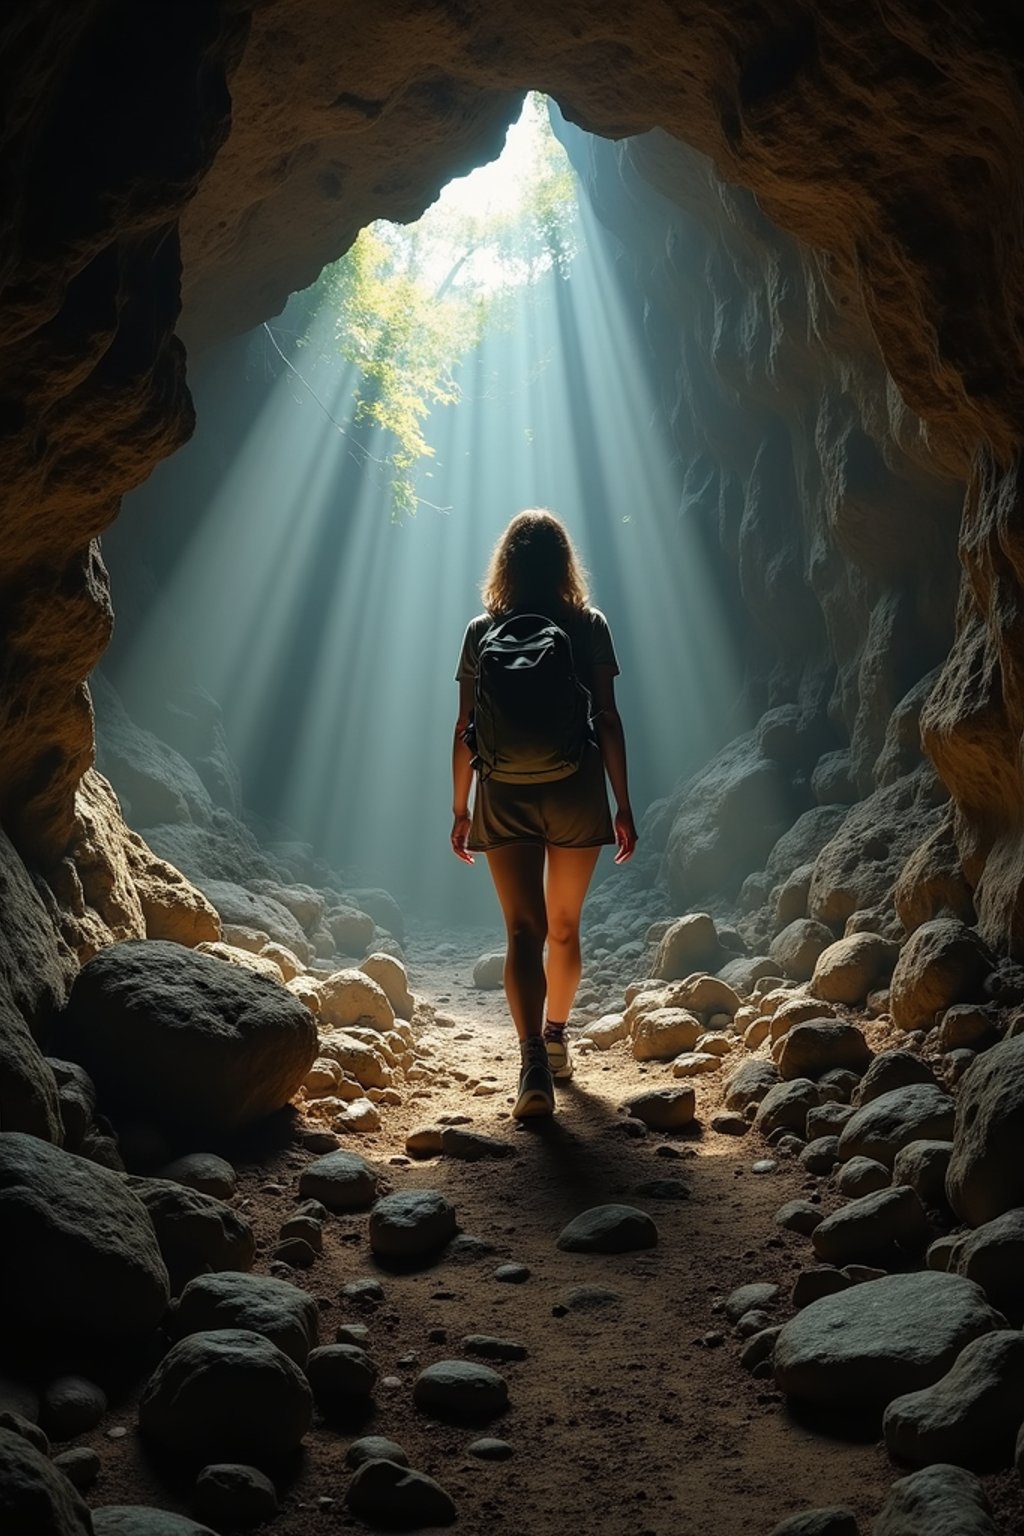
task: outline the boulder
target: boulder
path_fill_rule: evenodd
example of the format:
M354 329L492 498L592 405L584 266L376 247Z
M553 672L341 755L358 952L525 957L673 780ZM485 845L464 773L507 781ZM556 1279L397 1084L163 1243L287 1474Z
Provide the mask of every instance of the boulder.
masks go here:
M1019 1153L1024 1140L1024 1034L1002 1041L978 1059L959 1087L952 1153L947 1174L946 1193L950 1206L961 1220L976 1227L1015 1207L1024 1206L1024 1161Z
M890 988L892 1017L897 1026L908 1031L932 1027L938 1013L957 1003L981 1000L982 983L994 967L993 957L977 933L958 920L950 918L935 918L919 926L904 945L892 975Z
M305 965L311 959L311 948L301 925L290 910L273 896L259 893L228 880L197 878L195 882L217 912L222 923L250 928L266 933L269 938L291 950Z
M161 1322L169 1302L169 1279L147 1209L120 1175L33 1137L14 1131L0 1135L0 1229L3 1233L5 1259L0 1268L0 1326L77 1333L130 1336L148 1333Z
M63 1053L84 1065L96 1083L103 1104L178 1132L228 1132L258 1120L286 1105L316 1057L316 1027L307 1009L281 985L170 941L146 940L118 943L100 952L80 970L57 1028Z
M994 1520L983 1484L971 1472L956 1466L938 1463L893 1483L872 1528L872 1536L999 1536L999 1528Z
M837 1068L845 1068L859 1073L867 1069L872 1054L862 1031L854 1024L831 1020L813 1020L793 1026L781 1039L774 1052L783 1079L808 1078L817 1080L824 1072Z
M890 1401L883 1419L883 1432L889 1453L899 1460L916 1464L949 1463L981 1471L1012 1465L1017 1434L1024 1417L1024 1333L998 1329L968 1343L942 1378L925 1388Z
M505 958L505 951L493 951L481 955L473 966L473 986L481 990L500 990L503 985Z
M564 1251L578 1253L621 1253L654 1247L658 1241L658 1232L655 1223L647 1213L634 1207L618 1204L607 1204L588 1209L574 1218L564 1227L557 1240L557 1246Z
M840 939L822 950L816 962L810 982L810 990L818 997L829 1002L856 1005L863 1004L869 993L885 982L891 974L899 952L897 944L874 933L860 932Z
M196 1479L193 1497L196 1512L202 1519L210 1521L215 1530L244 1530L263 1525L272 1520L278 1511L278 1498L273 1482L256 1468L236 1463L214 1463L203 1468Z
M767 1137L774 1131L784 1128L793 1131L802 1136L805 1131L808 1110L820 1102L819 1090L815 1084L808 1079L797 1079L787 1082L780 1082L761 1099L754 1121L754 1127Z
M852 1097L853 1106L859 1107L891 1091L913 1084L929 1084L939 1090L940 1085L929 1065L909 1050L892 1050L879 1053L874 1057Z
M409 989L406 969L402 962L387 953L374 952L360 962L358 968L380 986L392 1007L395 1017L404 1020L412 1020L415 1002Z
M299 1192L302 1198L319 1200L328 1210L347 1212L369 1209L383 1191L381 1174L365 1159L358 1154L338 1149L318 1158L303 1169L299 1181Z
M238 1328L191 1334L176 1343L158 1365L143 1392L139 1404L139 1427L144 1437L176 1457L190 1461L251 1460L258 1465L279 1461L298 1446L309 1428L312 1416L312 1393L301 1370L290 1357L263 1335Z
M94 1529L88 1507L70 1482L41 1451L32 1446L26 1438L5 1428L0 1428L0 1529L12 1536L93 1536Z
M781 1075L777 1066L772 1062L759 1059L750 1059L745 1061L730 1074L723 1084L723 1095L726 1109L743 1111L748 1105L760 1103L770 1091L781 1083Z
M666 1132L689 1125L694 1120L695 1106L695 1093L691 1087L668 1087L645 1090L624 1100L621 1107L627 1114L640 1120L653 1130Z
M300 1367L304 1365L310 1350L317 1345L319 1332L319 1310L313 1297L297 1286L274 1277L233 1272L199 1275L188 1283L181 1294L172 1323L176 1338L225 1330L253 1332L268 1339Z
M812 1302L784 1324L776 1342L773 1359L776 1384L787 1395L810 1401L881 1407L901 1393L926 1387L942 1378L967 1343L1002 1326L1000 1315L990 1305L979 1287L961 1277L928 1271L885 1276Z
M469 1361L452 1359L437 1361L420 1372L414 1384L413 1399L417 1407L431 1416L460 1423L476 1423L489 1420L504 1411L508 1403L508 1386L504 1377L490 1367Z
M212 1271L232 1270L247 1271L252 1267L255 1255L255 1235L246 1217L226 1202L170 1180L132 1176L127 1182L148 1212L171 1283L172 1294L176 1294L193 1276Z
M453 1500L443 1487L426 1474L385 1458L373 1458L359 1465L346 1492L345 1501L352 1514L372 1528L415 1531L423 1528L447 1525L457 1520L457 1510Z
M924 1209L916 1193L906 1185L894 1188L882 1189L855 1199L830 1214L815 1227L811 1239L818 1260L841 1267L850 1263L863 1263L879 1257L885 1258L896 1245L912 1253L919 1253L928 1242L928 1227Z
M319 1016L322 1024L328 1028L343 1030L352 1025L364 1025L382 1033L391 1030L395 1023L395 1012L382 986L369 975L357 968L338 970L319 981L320 1011Z
M356 907L345 904L331 908L325 915L323 922L333 941L337 954L351 956L363 956L374 941L376 930L376 922L370 914Z
M779 967L783 975L800 982L809 981L814 973L817 962L823 951L834 943L834 936L831 929L810 919L801 917L789 923L776 934L769 947L769 956Z
M842 1129L839 1144L840 1157L844 1162L855 1155L869 1157L891 1168L897 1153L901 1148L916 1140L946 1140L952 1136L954 1120L954 1100L930 1083L913 1083L885 1093L858 1108Z
M667 1061L694 1047L704 1027L693 1013L680 1008L660 1007L638 1019L633 1032L632 1049L634 1057L641 1061L659 1060Z
M1024 1208L1018 1207L1005 1212L964 1235L957 1235L952 1240L947 1265L948 1271L962 1275L980 1285L992 1304L1017 1321L1024 1315Z
M712 917L706 913L690 913L675 920L659 941L652 970L653 977L668 981L684 979L698 971L714 971L727 957L721 946Z
M893 1185L906 1185L915 1190L923 1204L930 1207L941 1207L945 1205L945 1179L952 1151L952 1142L937 1140L916 1140L905 1145L897 1153L893 1163L892 1180Z
M369 1219L369 1238L372 1251L379 1258L390 1260L415 1259L435 1253L456 1234L458 1228L455 1208L442 1193L428 1190L407 1190L385 1196L372 1207Z

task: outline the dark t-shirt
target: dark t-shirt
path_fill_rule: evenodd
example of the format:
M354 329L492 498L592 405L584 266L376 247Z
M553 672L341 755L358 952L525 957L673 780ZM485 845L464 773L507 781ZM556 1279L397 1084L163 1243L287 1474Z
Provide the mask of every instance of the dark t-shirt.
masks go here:
M597 608L587 607L583 609L564 610L548 615L566 631L572 644L574 665L580 682L589 691L593 691L593 671L596 666L610 666L616 676L619 670L609 626L603 614ZM491 614L484 613L471 620L465 632L456 675L456 681L471 680L476 676L478 655L482 637L495 620Z

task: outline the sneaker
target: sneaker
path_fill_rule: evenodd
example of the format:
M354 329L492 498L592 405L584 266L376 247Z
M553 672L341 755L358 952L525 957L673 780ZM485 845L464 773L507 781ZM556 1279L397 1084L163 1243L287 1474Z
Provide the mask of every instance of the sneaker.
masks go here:
M545 1042L548 1064L553 1078L557 1081L564 1081L571 1078L574 1070L567 1037L564 1033L559 1036L546 1038Z
M518 1097L511 1113L515 1119L549 1116L554 1113L554 1092L551 1070L540 1061L523 1066L520 1076Z

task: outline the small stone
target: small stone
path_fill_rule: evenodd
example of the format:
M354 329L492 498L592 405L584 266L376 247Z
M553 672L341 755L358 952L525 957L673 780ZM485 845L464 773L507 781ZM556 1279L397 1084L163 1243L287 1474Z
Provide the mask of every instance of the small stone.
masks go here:
M775 1342L781 1330L781 1324L761 1329L763 1330L748 1338L740 1355L741 1368L753 1373L766 1362L770 1362L774 1350Z
M237 1188L237 1175L232 1165L224 1159L211 1153L193 1152L178 1158L159 1169L155 1176L185 1185L221 1200L230 1200Z
M820 1208L804 1200L793 1200L785 1204L776 1212L775 1221L778 1226L805 1236L810 1235L823 1220L823 1214Z
M741 1136L745 1135L751 1127L741 1114L731 1112L714 1115L710 1122L711 1129L721 1135Z
M741 1286L732 1291L726 1299L723 1306L724 1313L730 1322L735 1324L748 1312L754 1309L763 1310L771 1306L780 1294L780 1286L770 1282L753 1282Z
M564 1251L583 1253L621 1253L655 1246L658 1239L657 1226L646 1212L627 1205L609 1204L591 1208L579 1214L559 1234L556 1245Z
M835 1294L847 1288L851 1282L848 1276L841 1270L831 1265L821 1265L801 1272L794 1283L792 1294L793 1307L799 1309L825 1296Z
M354 1402L365 1403L371 1395L377 1378L377 1368L366 1352L355 1344L337 1343L320 1347L310 1352L306 1367L306 1375L317 1406L321 1412L328 1416L351 1407Z
M516 1263L502 1263L493 1271L493 1278L503 1283L516 1284L522 1284L530 1278L531 1272L527 1265Z
M563 1293L552 1310L555 1315L563 1316L570 1312L588 1312L616 1306L623 1301L621 1294L607 1287L583 1285L571 1288Z
M480 1334L466 1335L462 1340L463 1351L485 1358L504 1361L526 1359L528 1354L527 1346L518 1342Z
M355 1468L370 1460L388 1460L400 1466L408 1466L408 1456L402 1447L392 1440L381 1436L364 1436L352 1442L345 1453L345 1464L351 1468Z
M381 1282L371 1277L362 1277L346 1283L341 1288L340 1294L347 1299L358 1304L368 1306L376 1306L383 1302L385 1295L384 1289Z
M480 1460L499 1461L507 1460L514 1454L513 1447L506 1441L494 1438L485 1437L474 1441L467 1447L467 1454L471 1455Z
M217 1529L249 1529L273 1519L279 1509L275 1486L268 1477L255 1467L236 1463L220 1463L204 1466L197 1478L193 1496L196 1515L202 1520L211 1522Z
M751 1172L758 1175L767 1175L772 1173L777 1169L778 1165L777 1161L773 1159L759 1159L751 1165Z
M422 1527L451 1524L457 1517L456 1507L450 1495L436 1482L425 1474L384 1459L370 1459L357 1468L346 1494L346 1503L353 1514L371 1526L413 1531Z
M846 1506L828 1506L802 1511L787 1518L775 1525L768 1536L859 1536L859 1529L855 1513Z
M442 1128L439 1124L415 1129L408 1133L405 1142L406 1151L412 1158L422 1158L440 1156L443 1150L442 1135Z
M680 1179L664 1178L654 1178L637 1185L633 1192L636 1197L661 1200L680 1200L689 1199L691 1192L689 1186Z
M837 1188L845 1197L856 1198L889 1187L891 1182L891 1171L883 1164L874 1159L862 1156L857 1156L852 1158L839 1169L836 1179Z
M48 1384L43 1393L41 1407L41 1423L47 1434L55 1441L69 1440L94 1428L100 1422L107 1410L107 1397L101 1388L93 1382L80 1376L66 1375L55 1379Z
M501 1159L515 1155L516 1149L509 1143L498 1138L456 1127L449 1126L444 1128L441 1135L442 1150L446 1155L466 1161L478 1161L486 1159Z
M366 1325L354 1323L340 1324L336 1330L335 1341L340 1344L351 1344L362 1347L369 1338L370 1331Z
M92 1487L99 1475L101 1468L101 1461L97 1452L90 1447L84 1446L77 1446L64 1451L53 1458L53 1463L79 1491L85 1491Z
M336 1151L319 1158L303 1170L299 1182L299 1192L301 1196L318 1200L330 1211L356 1211L368 1209L377 1198L379 1191L379 1174L363 1157L347 1151Z
M415 1405L433 1417L461 1422L487 1420L504 1411L508 1402L508 1387L504 1377L488 1367L461 1360L443 1360L428 1366L417 1378L412 1392Z
M666 1131L686 1127L694 1120L695 1094L691 1087L651 1089L627 1098L620 1107L632 1118L655 1130Z
M317 1250L303 1237L293 1237L277 1244L272 1251L272 1260L291 1268L310 1268L317 1258Z

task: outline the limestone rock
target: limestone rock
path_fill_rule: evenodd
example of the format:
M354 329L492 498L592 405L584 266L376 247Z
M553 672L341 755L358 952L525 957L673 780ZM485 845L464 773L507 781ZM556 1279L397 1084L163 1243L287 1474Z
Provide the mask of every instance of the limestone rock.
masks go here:
M891 974L899 952L896 944L873 933L856 933L832 943L819 954L810 982L810 988L814 995L830 1002L858 1005L864 1002L870 992L886 981Z
M929 1386L943 1376L966 1344L1002 1325L999 1314L990 1307L979 1287L960 1277L928 1271L887 1276L814 1301L784 1324L774 1349L775 1382L786 1395L814 1401L882 1406L900 1393Z
M17 1320L20 1328L42 1328L128 1336L149 1332L161 1321L169 1302L169 1280L147 1210L119 1175L22 1132L0 1134L0 1221L6 1252L18 1260L0 1265L0 1311Z
M319 1019L326 1028L344 1030L353 1025L364 1024L382 1032L392 1030L395 1022L395 1012L382 986L369 975L356 968L335 971L319 981L320 1009Z
M93 1528L88 1507L67 1478L57 1470L49 1459L21 1436L0 1427L0 1529L12 1532L38 1533L42 1536L92 1536Z
M664 1007L687 1009L693 1013L707 1017L717 1013L728 1014L731 1018L741 1007L741 999L736 989L717 976L698 971L664 988Z
M417 1407L432 1416L464 1423L485 1422L503 1412L508 1405L508 1386L504 1376L489 1367L466 1360L440 1360L422 1370L414 1383L413 1399Z
M584 1026L581 1032L581 1037L593 1040L598 1049L606 1050L622 1039L628 1038L630 1031L624 1013L608 1013Z
M174 1335L179 1338L224 1330L252 1332L266 1338L300 1367L304 1365L310 1350L317 1345L319 1330L319 1312L314 1298L297 1286L270 1276L230 1272L196 1276L183 1290L173 1320Z
M901 1148L893 1161L892 1180L894 1185L907 1185L914 1189L924 1205L936 1207L945 1205L945 1181L952 1150L952 1142L935 1140L915 1140Z
M780 1084L781 1078L778 1067L772 1062L752 1059L744 1062L730 1074L723 1084L723 1095L726 1108L732 1110L744 1110L748 1105L760 1103L771 1089Z
M789 923L776 934L769 948L769 957L777 962L784 975L800 982L809 981L814 973L816 964L823 951L834 943L832 930L803 916Z
M675 1078L684 1078L698 1076L718 1070L722 1065L722 1055L708 1051L699 1050L681 1053L672 1063L672 1073Z
M588 1209L575 1217L564 1227L557 1240L557 1246L564 1251L578 1253L622 1253L655 1246L658 1240L657 1226L648 1214L634 1207L617 1204L607 1204Z
M692 1013L682 1008L656 1008L638 1019L633 1033L632 1048L634 1057L641 1061L659 1060L666 1061L693 1049L702 1030L701 1021Z
M803 1136L808 1110L819 1103L819 1091L816 1085L808 1079L799 1079L778 1083L761 1099L754 1121L754 1127L767 1137L774 1131L785 1128Z
M299 1181L299 1193L302 1198L319 1200L328 1210L345 1212L368 1209L382 1192L382 1175L365 1159L358 1154L342 1150L336 1150L318 1158L303 1169Z
M358 968L379 985L390 1003L396 1018L407 1020L412 1019L415 1003L409 988L405 966L393 956L375 951L361 961Z
M715 968L725 957L711 916L706 913L690 913L675 920L660 940L652 969L653 976L666 981L681 980L696 972Z
M927 1388L894 1399L886 1409L882 1428L889 1453L902 1461L920 1464L943 1462L985 1471L1012 1463L1018 1430L1024 1417L1024 1333L998 1329L968 1343L944 1376Z
M947 1266L950 1272L960 1274L980 1285L991 1303L1018 1322L1024 1310L1024 1207L1008 1210L964 1235L955 1236L951 1242Z
M79 972L58 1029L64 1053L87 1067L105 1104L130 1109L133 1118L145 1118L160 1126L226 1131L246 1125L283 1107L298 1088L316 1053L316 1028L307 1010L282 986L171 942L146 940L113 945L96 956Z
M993 966L992 956L976 932L957 919L936 918L919 926L903 946L891 980L891 1010L896 1026L908 1030L932 1027L937 1013L956 1003L974 1001L979 998L982 982Z
M833 1004L800 995L790 995L777 1001L771 1011L770 1032L773 1045L798 1024L827 1020L835 1015ZM762 1007L767 1007L772 994L762 1001Z
M892 1484L872 1529L872 1536L999 1536L999 1528L992 1517L988 1498L983 1485L975 1475L957 1466L938 1464L914 1473Z
M378 1258L398 1260L422 1257L436 1252L458 1232L455 1207L442 1193L426 1190L408 1190L384 1196L372 1207L369 1220L369 1237L371 1249Z
M285 979L282 969L276 962L264 954L254 954L245 949L237 949L230 945L220 941L206 941L195 946L195 953L208 955L251 972L268 980L281 984Z
M1012 1208L1024 1205L1024 1162L1019 1154L1024 1132L1024 1034L1001 1042L979 1058L959 1088L952 1154L947 1174L946 1195L957 1217L976 1227Z
M505 951L490 952L479 957L473 967L473 985L481 990L498 990L502 988L505 962Z
M839 1021L816 1020L796 1025L781 1038L776 1059L783 1079L805 1078L818 1079L824 1072L841 1067L857 1072L865 1071L871 1059L871 1052L863 1033L856 1025Z
M927 1083L913 1083L882 1094L859 1108L842 1129L839 1142L840 1157L844 1161L854 1156L867 1156L891 1168L897 1152L914 1140L947 1140L953 1133L954 1101L941 1090Z
M131 1177L128 1183L149 1214L175 1295L192 1276L208 1271L251 1269L255 1254L255 1238L252 1228L242 1213L220 1200L183 1185L164 1179Z
M929 1084L938 1090L940 1086L933 1072L926 1062L909 1050L888 1050L875 1056L853 1094L852 1103L859 1107L887 1093L912 1084Z
M312 1397L303 1373L291 1358L261 1334L239 1329L223 1329L184 1336L161 1360L142 1394L139 1406L139 1427L144 1436L175 1456L190 1460L251 1460L258 1464L275 1461L298 1446L311 1424Z
M814 1228L812 1240L816 1255L823 1262L841 1266L854 1262L866 1262L878 1256L884 1257L896 1244L913 1254L924 1249L928 1239L928 1228L924 1210L915 1191L905 1185L866 1194L833 1212Z
M278 1510L277 1494L273 1482L256 1468L237 1463L214 1463L203 1468L197 1477L193 1495L194 1507L201 1519L210 1521L216 1529L247 1529L265 1524L274 1518Z
M452 1524L458 1518L455 1503L441 1485L427 1475L389 1460L376 1458L361 1463L346 1490L346 1503L353 1514L373 1527L391 1530L418 1530L425 1526L438 1526Z
M311 948L301 925L287 907L270 895L257 893L231 881L203 878L196 882L203 893L216 910L222 923L252 928L266 933L269 939L283 945L297 956L306 965L311 957Z

